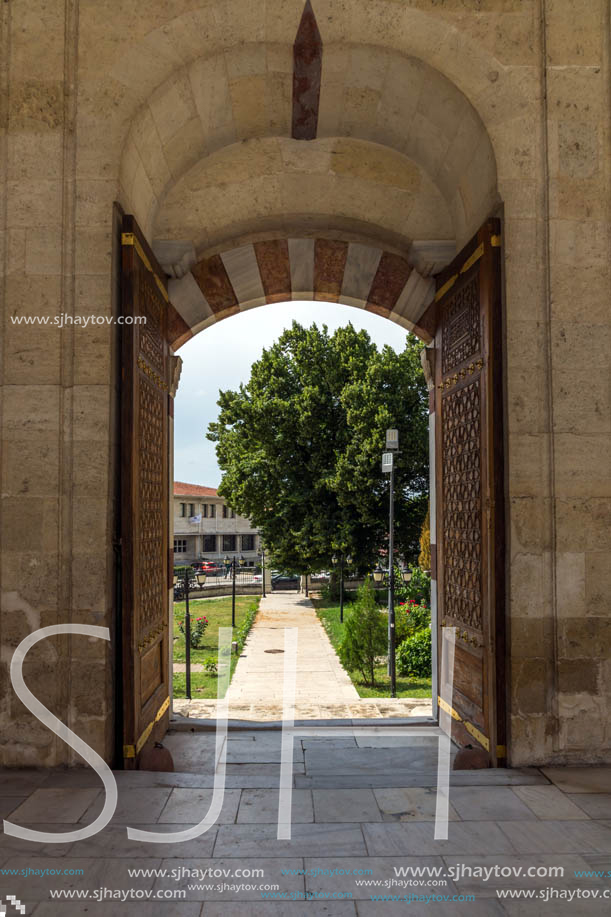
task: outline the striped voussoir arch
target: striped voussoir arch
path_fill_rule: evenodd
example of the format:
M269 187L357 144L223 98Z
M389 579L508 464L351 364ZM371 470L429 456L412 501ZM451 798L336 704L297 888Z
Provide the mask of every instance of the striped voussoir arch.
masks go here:
M430 341L430 330L418 323L434 295L434 282L431 275L453 254L453 243L422 243L428 253L428 259L420 257L419 270L402 255L359 242L322 238L289 238L251 242L202 259L180 278L170 280L169 293L176 312L171 323L171 342L175 349L203 328L248 309L270 303L292 300L316 300L342 303L364 309L398 322Z

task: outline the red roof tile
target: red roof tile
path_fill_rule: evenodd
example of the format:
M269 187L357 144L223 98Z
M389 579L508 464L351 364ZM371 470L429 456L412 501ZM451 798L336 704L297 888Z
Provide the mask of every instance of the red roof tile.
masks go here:
M200 485L176 481L174 483L174 495L197 497L214 497L218 496L217 489Z

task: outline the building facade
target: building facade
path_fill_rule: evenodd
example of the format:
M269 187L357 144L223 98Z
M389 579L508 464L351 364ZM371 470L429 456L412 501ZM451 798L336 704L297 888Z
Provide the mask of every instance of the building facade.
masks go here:
M249 565L257 561L260 548L259 532L252 527L248 519L236 514L214 488L174 481L173 512L173 539L174 563L191 563L195 560L221 560L226 557L242 559Z

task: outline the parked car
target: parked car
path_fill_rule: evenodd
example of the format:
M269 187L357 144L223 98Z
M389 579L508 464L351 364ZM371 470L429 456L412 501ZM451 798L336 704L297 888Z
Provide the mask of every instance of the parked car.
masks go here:
M299 590L300 586L300 577L295 574L280 573L272 576L271 581L273 591L274 590Z
M313 581L327 580L329 577L329 573L324 571L319 571L310 575L310 580Z
M207 576L216 577L225 575L225 565L210 561L196 561L191 564L195 572L204 574Z

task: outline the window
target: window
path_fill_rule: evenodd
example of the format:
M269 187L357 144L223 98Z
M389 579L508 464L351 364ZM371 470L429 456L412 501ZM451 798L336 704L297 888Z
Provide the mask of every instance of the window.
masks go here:
M254 551L255 547L255 535L241 535L241 547L242 551Z
M189 516L192 517L196 515L195 510L195 504L190 502L189 507Z
M206 504L202 504L201 507L203 519L208 517L208 505Z
M228 518L228 508L226 504L223 504L222 510L222 514L223 518Z
M216 553L216 535L213 534L209 535L203 535L203 553Z
M210 508L210 518L215 518L216 516L216 505L211 503Z
M180 503L180 515L182 518L186 517L186 504L184 503Z
M225 552L236 552L236 535L223 535L222 540L222 550Z
M175 538L174 541L174 553L187 553L187 539Z
M230 518L234 519L236 515L235 512L236 511L231 510L230 513Z

